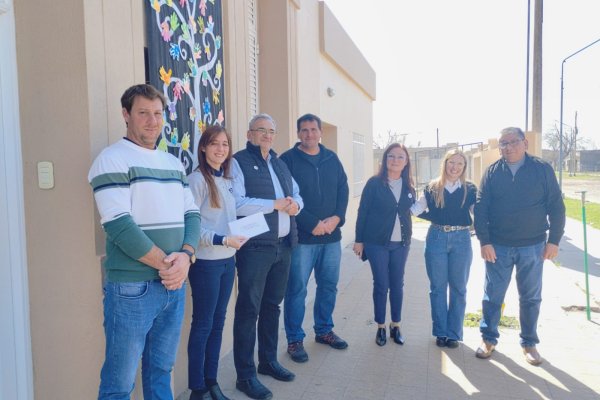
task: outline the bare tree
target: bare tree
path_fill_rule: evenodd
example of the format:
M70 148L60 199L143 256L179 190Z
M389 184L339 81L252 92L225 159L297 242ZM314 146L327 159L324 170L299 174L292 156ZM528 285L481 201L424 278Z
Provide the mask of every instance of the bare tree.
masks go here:
M578 135L578 128L565 125L563 130L562 149L563 159L573 158L573 156L576 150L585 150L589 142L589 140ZM557 123L555 123L553 127L546 131L543 136L544 141L549 148L555 152L560 152L560 131ZM573 163L569 163L570 172L574 172L576 168Z
M374 137L373 144L373 149L384 149L388 146L393 143L399 143L404 144L408 133L400 133L390 130L388 130L386 134L380 134Z

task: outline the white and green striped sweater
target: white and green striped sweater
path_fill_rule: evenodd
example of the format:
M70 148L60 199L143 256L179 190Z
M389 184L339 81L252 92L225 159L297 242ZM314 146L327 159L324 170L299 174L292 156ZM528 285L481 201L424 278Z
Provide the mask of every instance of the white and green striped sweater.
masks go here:
M129 140L121 139L101 152L94 162L89 172L88 179L93 189L96 202L101 218L101 223L106 233L106 258L104 264L108 281L130 282L158 279L157 270L137 260L143 256L155 245L160 248L167 254L180 250L184 243L196 248L199 240L200 224L200 215L189 188L184 168L177 158L160 150L150 150L137 145Z

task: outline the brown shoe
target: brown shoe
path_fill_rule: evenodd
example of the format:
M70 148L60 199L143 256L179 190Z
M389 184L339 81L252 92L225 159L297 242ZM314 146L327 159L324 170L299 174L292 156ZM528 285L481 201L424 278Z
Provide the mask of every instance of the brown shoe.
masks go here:
M475 354L477 358L484 359L486 359L490 357L495 349L495 345L491 343L484 340L483 340L481 344L477 349Z
M542 360L541 356L534 345L530 347L523 347L523 352L525 356L526 361L530 364L536 366L541 364Z

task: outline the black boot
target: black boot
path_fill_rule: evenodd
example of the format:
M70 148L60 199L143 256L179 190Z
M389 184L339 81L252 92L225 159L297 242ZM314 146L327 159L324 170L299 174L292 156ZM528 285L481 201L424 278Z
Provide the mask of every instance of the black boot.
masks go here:
M390 338L392 338L393 339L395 343L402 345L404 344L404 339L400 331L400 330L399 326L394 326L390 325Z
M376 336L376 341L377 345L382 346L384 346L385 345L387 340L386 329L384 328L378 328Z

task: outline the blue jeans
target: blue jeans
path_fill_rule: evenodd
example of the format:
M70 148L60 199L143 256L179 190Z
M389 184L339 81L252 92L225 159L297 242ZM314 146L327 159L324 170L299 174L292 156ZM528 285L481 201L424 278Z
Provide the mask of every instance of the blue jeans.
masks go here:
M542 242L535 245L520 247L510 247L493 244L497 258L495 263L486 262L486 273L484 293L482 304L483 317L480 324L480 330L485 341L497 344L499 336L498 326L501 315L501 309L507 289L510 283L513 267L516 266L516 278L519 297L520 312L521 338L520 342L523 347L535 346L539 341L537 334L537 323L539 315L541 300L543 264L543 252L546 242Z
M373 276L373 297L375 322L379 324L385 324L386 310L388 293L389 291L390 308L391 318L393 322L400 322L403 298L404 273L406 261L410 250L410 246L405 246L400 242L391 242L386 245L378 245L365 243L364 248L370 264Z
M273 362L277 360L277 349L279 329L280 305L284 297L290 266L291 249L286 238L275 245L261 245L250 242L244 245L236 254L236 266L238 274L238 295L235 308L233 339L234 362L238 379L245 380L256 377L256 369L254 361L254 354L255 344L258 336L258 360L260 364Z
M425 254L426 269L430 282L430 297L432 321L432 335L438 337L446 337L453 340L463 340L463 324L466 305L466 288L473 256L469 230L445 232L430 226L426 239Z
M140 357L142 361L142 371L143 393L145 399L173 399L171 388L171 372L174 366L184 312L185 298L185 286L177 290L169 291L158 280L138 282L107 282L104 286L104 326L106 338L105 360L101 372L101 381L99 391L99 399L129 399L134 387L136 373Z
M314 330L316 335L323 335L331 331L334 327L332 315L334 310L337 292L337 285L339 278L341 254L341 243L338 241L333 243L323 244L298 244L292 251L291 265L285 297L284 308L284 322L288 343L302 341L305 335L302 325L305 314L305 302L307 294L307 284L314 267L315 280L317 285L314 306Z
M192 293L193 311L190 334L188 344L188 384L190 389L202 391L206 389L205 379L211 379L216 380L224 325L228 303L234 282L235 268L234 257L220 260L197 260L189 270L189 280Z

